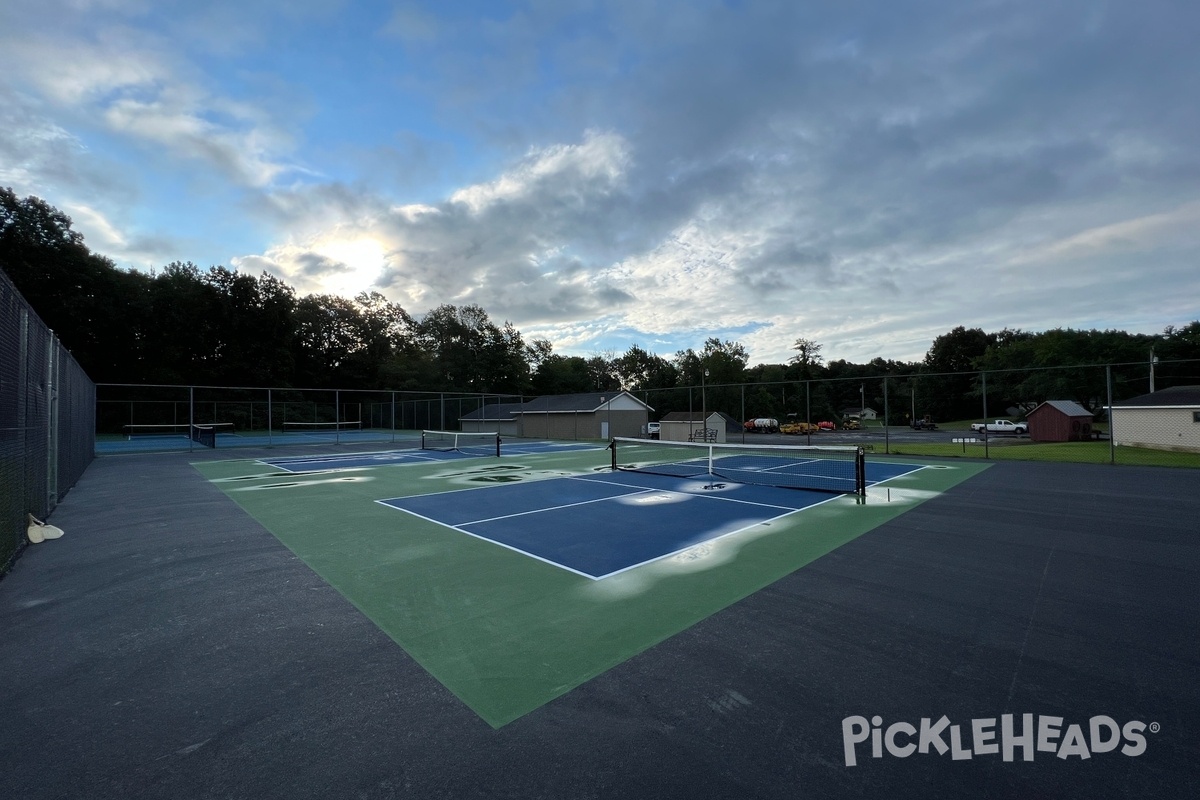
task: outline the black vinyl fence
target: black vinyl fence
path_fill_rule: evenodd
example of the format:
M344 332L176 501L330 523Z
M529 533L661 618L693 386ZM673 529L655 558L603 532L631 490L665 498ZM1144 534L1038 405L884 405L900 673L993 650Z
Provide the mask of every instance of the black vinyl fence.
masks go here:
M94 456L95 404L95 385L15 288L5 273L0 269L0 576L7 572L26 543L27 516L31 514L44 521L71 487L78 481Z

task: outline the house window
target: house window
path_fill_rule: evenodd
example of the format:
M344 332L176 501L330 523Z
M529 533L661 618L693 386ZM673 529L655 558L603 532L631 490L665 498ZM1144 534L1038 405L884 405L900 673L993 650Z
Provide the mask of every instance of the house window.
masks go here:
M1200 411L1193 411L1193 423L1200 423Z

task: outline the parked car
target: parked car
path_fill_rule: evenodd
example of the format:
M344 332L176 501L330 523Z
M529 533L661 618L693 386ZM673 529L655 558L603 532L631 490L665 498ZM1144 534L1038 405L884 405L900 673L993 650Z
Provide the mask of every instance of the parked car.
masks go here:
M991 422L985 423L973 423L970 427L972 431L976 432L999 433L1024 434L1028 432L1028 424L1024 422L1015 423L1009 420L998 419Z
M652 439L660 439L661 424L657 422L648 422L643 428L643 434Z
M927 416L923 418L913 420L911 427L915 430L937 430L937 425Z
M822 430L832 431L837 429L837 427L835 423L831 421L820 421L817 423L817 427Z

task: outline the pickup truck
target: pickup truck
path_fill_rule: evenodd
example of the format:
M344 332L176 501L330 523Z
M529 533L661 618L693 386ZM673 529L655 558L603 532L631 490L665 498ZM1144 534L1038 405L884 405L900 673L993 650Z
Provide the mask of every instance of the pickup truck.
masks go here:
M999 433L1024 434L1028 432L1028 424L1024 422L1015 423L1008 420L999 419L986 423L973 423L970 427L973 432Z

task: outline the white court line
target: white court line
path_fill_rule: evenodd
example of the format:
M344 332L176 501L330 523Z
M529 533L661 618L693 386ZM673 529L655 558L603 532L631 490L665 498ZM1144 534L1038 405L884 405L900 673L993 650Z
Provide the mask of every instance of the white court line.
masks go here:
M391 505L381 499L374 502L384 505L393 510L400 511L434 524L491 544L496 545L549 565L594 581L600 578L572 568L565 565L505 543L441 521L410 510Z
M507 519L533 514L585 505L614 499L634 496L653 492L666 491L666 493L674 493L665 490L649 489L642 490L571 503L554 506L548 506L520 512L459 523L463 525L471 525Z

